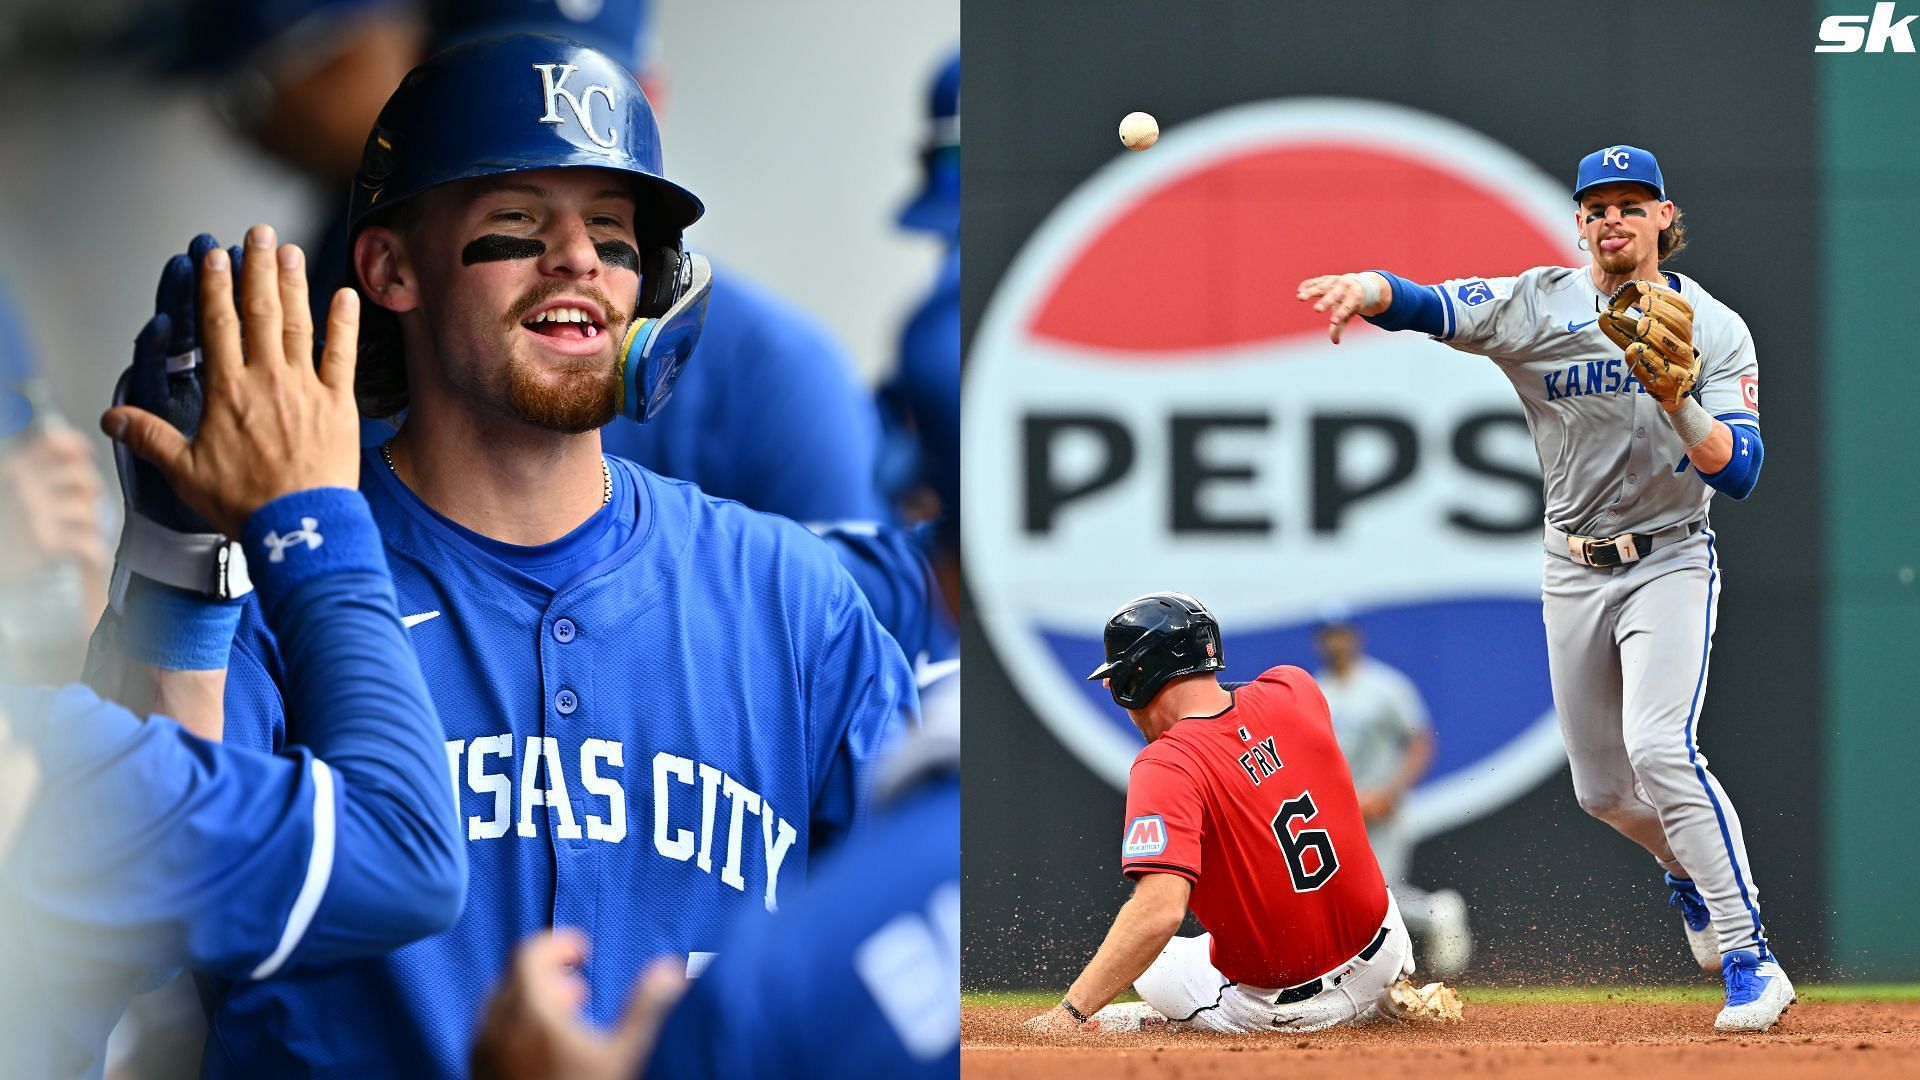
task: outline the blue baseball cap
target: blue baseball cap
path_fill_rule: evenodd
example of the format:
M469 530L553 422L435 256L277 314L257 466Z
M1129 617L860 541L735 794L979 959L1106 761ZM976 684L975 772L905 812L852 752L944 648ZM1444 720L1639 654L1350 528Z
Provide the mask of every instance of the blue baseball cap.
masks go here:
M1590 188L1610 183L1631 182L1651 187L1658 199L1665 199L1663 176L1655 156L1642 148L1622 144L1607 147L1587 155L1580 162L1573 197L1577 202Z

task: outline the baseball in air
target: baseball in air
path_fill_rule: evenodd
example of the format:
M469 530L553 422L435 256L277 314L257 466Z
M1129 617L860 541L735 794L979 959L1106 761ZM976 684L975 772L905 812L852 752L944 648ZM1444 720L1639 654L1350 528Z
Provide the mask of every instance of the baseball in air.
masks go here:
M1119 127L1119 135L1122 142L1128 149L1136 151L1144 150L1154 145L1159 136L1159 127L1154 117L1149 114L1137 111L1127 114L1121 121Z

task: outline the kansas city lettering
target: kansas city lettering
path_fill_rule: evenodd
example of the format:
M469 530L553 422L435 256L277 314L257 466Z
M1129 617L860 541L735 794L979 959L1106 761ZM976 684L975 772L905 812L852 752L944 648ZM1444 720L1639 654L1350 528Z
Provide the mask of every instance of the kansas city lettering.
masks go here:
M1549 402L1569 397L1617 393L1646 393L1645 388L1633 374L1622 356L1603 361L1590 361L1572 364L1562 369L1544 373L1543 378Z
M616 740L585 739L572 754L564 754L557 738L501 734L446 742L453 795L464 811L476 808L466 795L479 795L479 813L465 814L469 842L540 836L542 823L551 819L554 838L621 844L628 836L624 746ZM715 766L662 751L654 755L651 768L652 846L658 856L692 864L736 891L747 892L749 868L759 870L765 908L776 911L779 871L797 839L797 828L779 815L769 800ZM585 793L576 804L570 779Z

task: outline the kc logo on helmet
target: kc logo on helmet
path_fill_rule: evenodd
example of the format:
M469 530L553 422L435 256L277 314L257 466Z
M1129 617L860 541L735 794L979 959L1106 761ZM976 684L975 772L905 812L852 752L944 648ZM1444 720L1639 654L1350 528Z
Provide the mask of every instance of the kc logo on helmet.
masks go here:
M1339 605L1353 612L1371 654L1406 673L1424 695L1437 727L1436 761L1402 819L1429 833L1511 800L1544 780L1565 761L1552 711L1539 598L1543 515L1537 459L1519 403L1496 365L1409 333L1388 334L1356 320L1334 347L1325 315L1292 300L1296 284L1311 275L1386 267L1423 282L1585 262L1568 230L1565 186L1485 136L1428 114L1367 102L1323 99L1246 105L1179 126L1149 154L1118 157L1057 206L998 284L975 337L963 387L965 506L962 549L971 592L990 645L1037 718L1094 772L1121 789L1143 739L1098 684L1081 679L1105 658L1101 633L1106 617L1124 598L1172 588L1199 598L1220 618L1227 679L1250 679L1276 663L1317 667L1311 636L1320 611Z
M610 126L603 137L595 131L592 119L592 101L597 96L604 100L609 112L618 112L613 86L606 84L587 84L578 97L565 87L566 82L577 69L577 65L549 63L531 65L540 74L545 110L538 122L558 125L565 122L559 111L559 104L564 101L572 111L576 122L590 141L600 148L611 150L617 142L617 131Z
M1607 149L1603 154L1603 161L1607 166L1624 171L1628 168L1630 154L1623 148L1616 146Z

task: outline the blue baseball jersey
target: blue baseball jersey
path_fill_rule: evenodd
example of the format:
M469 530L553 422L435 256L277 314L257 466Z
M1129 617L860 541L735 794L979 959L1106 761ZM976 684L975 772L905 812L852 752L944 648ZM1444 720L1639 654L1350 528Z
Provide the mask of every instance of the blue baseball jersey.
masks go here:
M662 475L690 481L708 493L801 521L872 520L882 513L875 476L880 439L878 414L843 348L820 323L775 296L716 267L707 319L694 353L682 371L665 410L644 425L618 418L602 430L606 449Z
M382 531L400 605L444 728L447 769L465 823L471 879L465 914L451 931L377 958L263 984L208 985L213 1011L204 1069L210 1075L462 1076L486 997L524 936L553 925L581 928L596 944L584 973L590 1018L605 1025L617 1018L634 972L661 954L702 962L720 947L721 928L747 912L770 912L803 881L812 855L864 820L872 761L918 706L908 663L826 546L801 527L610 457L613 500L572 534L543 547L509 549L441 517L404 488L373 449L365 453L361 482ZM267 747L300 737L281 711L282 663L276 644L250 608L236 637L227 697L229 742Z
M912 661L919 690L924 692L933 680L957 667L959 648L957 625L939 595L924 549L923 532L880 522L842 522L808 525L811 530L825 540L858 585L879 620Z
M874 827L836 854L788 911L739 928L720 956L669 1014L645 1072L648 1077L809 1078L958 1078L959 1072L960 782L955 772L907 792L877 818Z
M357 493L336 490L304 493L270 504L276 527L326 536L322 548L296 546L275 565L251 528L256 577L276 626L288 632L293 712L302 719L306 743L273 755L202 740L162 716L143 720L83 686L0 692L0 754L28 756L39 776L12 846L0 864L0 1077L99 1076L109 1032L132 996L161 984L182 964L252 985L344 959L378 954L453 925L466 883L465 842L445 786L443 742L436 717L400 624L372 521Z

